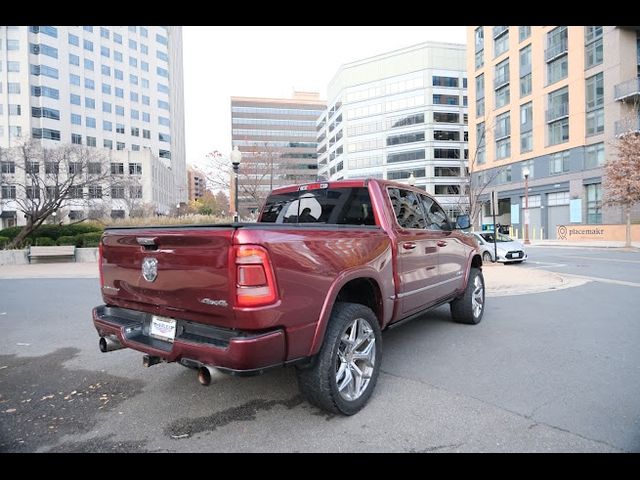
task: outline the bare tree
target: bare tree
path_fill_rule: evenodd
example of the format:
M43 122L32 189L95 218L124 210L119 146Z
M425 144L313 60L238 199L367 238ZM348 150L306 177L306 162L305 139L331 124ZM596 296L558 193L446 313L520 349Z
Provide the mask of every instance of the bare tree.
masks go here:
M106 156L98 150L77 145L63 145L51 148L42 146L38 141L28 139L18 146L0 151L0 183L17 209L25 215L26 224L14 239L6 247L15 248L23 243L25 238L49 218L51 214L63 208L81 203L90 208L97 208L94 204L102 195L103 184L110 174Z
M265 143L261 145L254 145L242 149L242 160L238 172L238 184L239 198L245 199L245 203L260 207L271 190L275 187L280 185L285 177L282 171L286 166L281 159L281 152ZM232 196L231 188L233 184L233 173L229 157L215 150L206 155L209 160L209 164L204 170L208 183L215 189L222 189L228 191ZM291 179L286 177L287 183L296 183Z
M629 131L621 135L615 140L614 145L618 153L617 158L608 160L604 165L605 179L604 183L605 189L604 204L621 206L625 210L626 220L626 227L625 246L631 247L631 210L634 205L640 202L640 134L636 131Z
M457 207L460 212L468 214L472 225L476 225L482 209L481 197L486 194L493 183L502 173L506 166L502 166L498 168L476 172L476 168L480 165L485 163L483 157L486 153L486 147L487 131L493 130L494 124L490 126L483 128L478 138L476 138L476 148L473 149L474 155L468 159L468 167L465 166L465 159L460 159L460 164L461 176L465 176L465 183L462 187L458 198Z

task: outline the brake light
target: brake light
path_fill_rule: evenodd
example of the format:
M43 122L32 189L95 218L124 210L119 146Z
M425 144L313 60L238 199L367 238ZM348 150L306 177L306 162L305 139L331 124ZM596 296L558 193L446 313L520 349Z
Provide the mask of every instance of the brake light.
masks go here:
M101 238L99 242L98 253L98 262L99 272L100 286L100 290L102 293L104 283L103 282L103 239Z
M253 307L262 306L274 303L277 298L274 273L269 260L267 251L262 247L249 245L235 246L236 286L236 305L240 307Z

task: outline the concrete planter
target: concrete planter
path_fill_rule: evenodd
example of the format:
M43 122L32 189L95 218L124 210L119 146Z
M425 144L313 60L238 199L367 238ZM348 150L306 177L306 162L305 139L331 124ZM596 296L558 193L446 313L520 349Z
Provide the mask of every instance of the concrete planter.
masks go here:
M28 264L28 249L24 249L22 250L0 250L0 266L5 265L13 265ZM98 254L98 248L76 248L76 262L81 263L86 263L97 262ZM66 262L70 260L62 260Z

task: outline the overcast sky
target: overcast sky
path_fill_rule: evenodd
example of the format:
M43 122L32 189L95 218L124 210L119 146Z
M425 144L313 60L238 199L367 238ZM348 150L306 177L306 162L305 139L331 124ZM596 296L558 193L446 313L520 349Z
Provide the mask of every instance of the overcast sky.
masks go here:
M348 26L328 27L314 26L246 27L184 26L183 31L186 144L187 164L204 164L206 153L216 149L227 154L231 148L230 117L230 96L280 97L290 98L293 90L320 92L322 99L326 99L326 86L341 64L350 62L426 41L465 43L465 26L426 26L418 27Z

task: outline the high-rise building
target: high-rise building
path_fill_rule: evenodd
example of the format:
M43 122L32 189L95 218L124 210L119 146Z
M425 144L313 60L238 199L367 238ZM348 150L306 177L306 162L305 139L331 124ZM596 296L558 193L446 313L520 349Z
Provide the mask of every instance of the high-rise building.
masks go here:
M193 166L189 165L187 168L188 184L188 200L191 201L196 200L202 198L207 190L206 185L206 178L205 174Z
M311 182L317 180L316 121L327 105L316 92L294 92L291 99L275 98L231 97L232 147L237 146L242 154L241 163L239 167L238 195L239 211L243 214L256 211L270 190L280 186L298 183ZM230 196L231 208L235 212L233 181Z
M369 177L403 181L415 181L415 185L436 196L445 208L453 215L464 209L467 201L464 193L468 181L467 170L467 83L464 45L435 42L427 42L342 65L329 83L327 110L317 123L319 174L329 179Z
M125 176L132 175L139 178L139 185L122 196L120 190L114 195L100 195L106 211L111 210L113 218L128 215L127 198L131 195L154 207L158 214L167 214L172 206L187 199L184 135L184 113L181 27L165 26L0 26L0 147L12 148L31 136L46 146L77 144L104 150L110 157L112 174ZM0 202L4 224L25 223L9 196ZM75 219L88 213L72 209Z
M495 191L497 199L496 211L499 223L512 225L522 234L524 223L524 202L528 200L530 238L555 238L558 225L623 223L621 208L603 208L603 162L615 156L614 138L627 130L638 131L638 101L640 97L640 44L639 27L597 26L472 26L467 29L470 112L470 168L472 172L472 187L479 192L479 201L484 204L480 222L489 224L490 207L489 194ZM528 196L524 190L524 173L528 180Z

